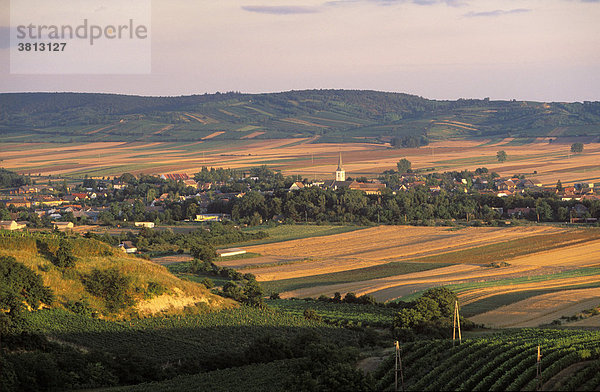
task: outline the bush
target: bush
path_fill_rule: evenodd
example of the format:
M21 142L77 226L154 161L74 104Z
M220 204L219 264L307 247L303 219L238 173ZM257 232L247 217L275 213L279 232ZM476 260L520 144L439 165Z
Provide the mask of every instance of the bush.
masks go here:
M88 292L105 300L107 309L111 312L117 312L133 304L133 300L129 293L131 279L123 274L115 268L104 270L95 269L85 278L84 283Z
M303 315L305 319L310 320L319 321L321 320L321 316L317 314L317 313L314 309L308 308L304 310Z
M64 239L61 239L59 245L58 249L52 261L57 267L62 268L74 268L76 260L73 254L73 248L70 242Z
M204 278L200 283L204 285L207 289L210 289L214 287L214 283L212 279L208 278Z

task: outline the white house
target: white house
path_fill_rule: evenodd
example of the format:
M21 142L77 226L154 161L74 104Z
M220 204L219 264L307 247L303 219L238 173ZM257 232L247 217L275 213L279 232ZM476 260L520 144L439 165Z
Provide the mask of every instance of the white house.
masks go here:
M17 222L13 220L14 221L0 221L0 229L11 230L18 230L26 227L26 224L18 223Z

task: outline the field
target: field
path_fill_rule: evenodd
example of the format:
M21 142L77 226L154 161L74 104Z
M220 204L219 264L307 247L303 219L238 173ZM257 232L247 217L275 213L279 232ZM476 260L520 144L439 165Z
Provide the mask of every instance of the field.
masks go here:
M568 143L550 143L545 139L524 139L517 143L512 139L478 139L435 142L426 147L397 149L390 148L389 144L356 143L323 143L319 136L307 138L260 140L251 138L227 141L210 138L194 142L115 142L75 143L0 143L3 157L2 167L24 173L81 177L86 174L93 177L118 176L125 172L155 174L176 172L193 174L203 167L247 168L264 164L283 171L285 175L298 174L310 179L330 179L337 165L337 158L340 150L343 154L344 166L348 176L374 176L385 170L395 168L398 159L407 158L412 162L413 168L430 171L473 170L479 167L485 167L504 176L511 176L518 173L532 177L546 185L554 185L559 178L564 185L580 181L592 182L600 180L600 166L598 162L600 143L588 143L582 154L572 154ZM498 150L505 150L509 159L501 164L495 159Z
M279 292L282 298L315 298L321 295L332 296L336 292L353 292L359 295L370 294L380 301L411 300L427 288L444 285L456 291L468 317L473 315L476 322L496 326L535 326L600 305L600 301L593 303L600 293L600 231L596 229L577 229L542 226L503 228L460 228L393 226L380 226L339 234L246 246L243 248L261 256L245 259L219 261L219 265L224 265L255 274L269 292Z
M523 330L504 333L482 338L463 340L462 344L453 345L450 340L428 341L420 341L404 344L402 348L402 358L405 389L409 391L428 390L480 390L501 391L536 390L536 365L537 345L541 346L541 390L596 390L600 384L599 363L595 354L600 344L599 332L542 330ZM378 390L394 390L394 356L388 358L374 376L379 380Z

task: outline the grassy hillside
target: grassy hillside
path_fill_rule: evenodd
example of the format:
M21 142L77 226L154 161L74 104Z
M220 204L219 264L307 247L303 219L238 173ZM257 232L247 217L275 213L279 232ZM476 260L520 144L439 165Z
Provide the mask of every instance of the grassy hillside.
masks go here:
M83 307L82 311L99 313L112 316L133 314L142 316L157 313L179 312L184 309L202 311L232 307L234 302L210 293L204 286L180 279L171 274L165 267L157 265L149 261L125 254L119 250L96 240L79 237L67 237L57 234L29 233L16 233L0 231L0 256L11 256L42 276L45 285L49 286L56 296L54 307ZM57 253L60 247L71 248L75 262L73 267L62 267L57 265ZM106 287L120 285L122 291Z
M369 142L380 143L408 136L424 136L430 139L443 139L451 137L515 137L524 139L541 136L560 137L597 137L600 133L600 102L572 103L552 103L478 100L436 101L406 94L350 90L305 90L266 94L220 93L177 97L147 97L106 94L47 93L18 93L0 94L0 134L5 141L31 141L31 135L43 135L51 141L61 142L102 141L181 141L285 138L294 137L317 137L320 142Z

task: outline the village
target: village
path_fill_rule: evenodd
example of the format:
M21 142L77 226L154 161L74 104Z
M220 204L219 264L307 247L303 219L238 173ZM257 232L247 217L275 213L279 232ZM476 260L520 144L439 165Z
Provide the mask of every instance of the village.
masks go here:
M484 168L472 172L445 173L441 174L412 172L409 167L405 173L389 169L376 179L359 178L354 179L346 175L340 153L337 167L331 180L311 181L297 177L286 177L265 167L237 172L226 169L205 169L193 177L184 173L167 173L156 176L142 175L138 178L128 173L119 177L89 178L79 179L47 178L47 184L43 186L41 178L34 178L29 185L0 189L0 202L3 206L0 227L10 230L41 227L78 231L78 225L87 230L96 225L109 225L117 227L151 228L164 223L220 221L231 219L231 208L226 208L252 191L268 196L281 191L293 192L315 187L326 190L341 191L358 191L369 197L377 197L384 193L393 195L417 189L436 195L443 193L459 193L481 197L508 198L529 195L552 195L555 200L572 203L566 216L560 217L571 223L597 223L597 211L591 211L584 203L600 201L598 191L593 183L579 183L563 187L559 180L556 187L544 187L533 178L526 178L522 175L509 178L502 178ZM498 218L526 218L535 213L535 206L515 206L511 208L491 206ZM278 213L265 218L283 222L285 214Z

